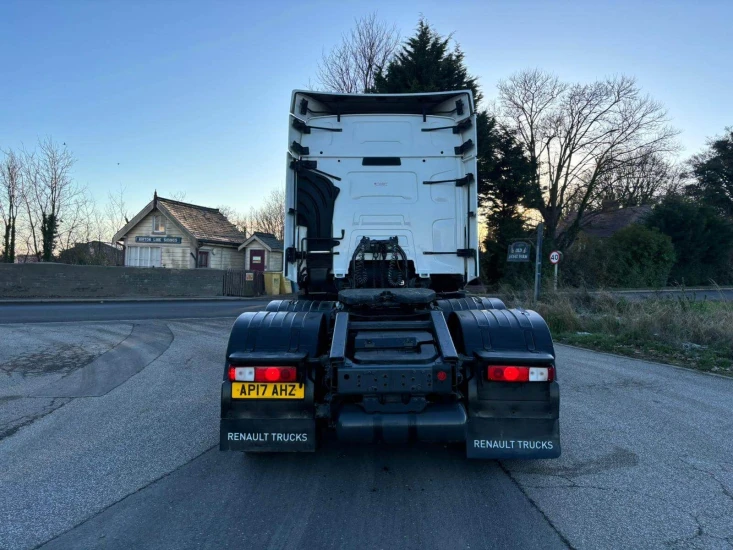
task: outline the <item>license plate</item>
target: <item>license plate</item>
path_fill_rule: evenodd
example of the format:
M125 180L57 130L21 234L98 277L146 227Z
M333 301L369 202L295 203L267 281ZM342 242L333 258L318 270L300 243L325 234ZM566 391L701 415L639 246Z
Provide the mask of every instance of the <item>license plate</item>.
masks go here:
M245 382L244 383L234 382L232 385L232 399L304 399L304 385L299 383L267 383Z

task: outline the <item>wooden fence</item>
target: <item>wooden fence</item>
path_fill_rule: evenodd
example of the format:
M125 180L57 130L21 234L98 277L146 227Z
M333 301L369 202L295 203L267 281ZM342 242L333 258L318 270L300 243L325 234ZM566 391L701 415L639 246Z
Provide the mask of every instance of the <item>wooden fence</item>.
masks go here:
M224 273L223 282L223 295L228 296L235 296L250 297L263 295L265 292L264 277L264 273L259 271L250 271L233 269L229 269Z

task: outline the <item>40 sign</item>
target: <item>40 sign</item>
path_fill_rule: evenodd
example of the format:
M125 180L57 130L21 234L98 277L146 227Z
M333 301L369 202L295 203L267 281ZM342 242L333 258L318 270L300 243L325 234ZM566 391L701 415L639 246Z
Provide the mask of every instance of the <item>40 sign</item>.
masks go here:
M556 250L550 253L549 258L551 264L556 265L561 261L562 257L562 253Z
M530 262L530 244L526 242L520 241L509 244L508 251L507 262Z

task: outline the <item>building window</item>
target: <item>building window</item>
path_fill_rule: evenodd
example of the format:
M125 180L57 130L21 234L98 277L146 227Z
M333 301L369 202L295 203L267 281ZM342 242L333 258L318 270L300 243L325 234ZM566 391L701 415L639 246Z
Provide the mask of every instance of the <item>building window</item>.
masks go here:
M165 219L163 215L157 214L152 217L153 222L153 226L152 230L153 234L165 234L166 230L165 223Z
M131 246L127 248L126 255L126 265L133 267L161 267L161 247L149 247Z
M209 266L209 252L207 251L199 251L198 254L198 267L201 268L208 268Z

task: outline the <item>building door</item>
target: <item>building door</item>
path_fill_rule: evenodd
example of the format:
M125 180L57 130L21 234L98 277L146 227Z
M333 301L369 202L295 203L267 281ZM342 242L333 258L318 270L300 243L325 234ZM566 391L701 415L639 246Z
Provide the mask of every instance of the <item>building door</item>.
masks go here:
M250 264L249 269L253 271L265 271L265 250L250 250Z
M203 268L208 268L209 266L209 252L207 251L199 251L198 254L198 266L196 267Z

